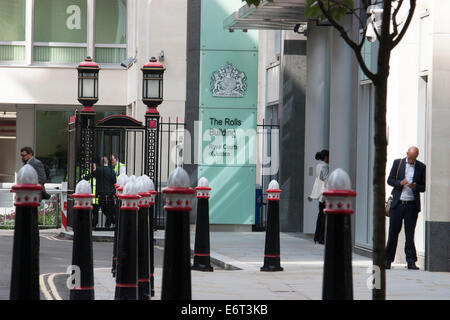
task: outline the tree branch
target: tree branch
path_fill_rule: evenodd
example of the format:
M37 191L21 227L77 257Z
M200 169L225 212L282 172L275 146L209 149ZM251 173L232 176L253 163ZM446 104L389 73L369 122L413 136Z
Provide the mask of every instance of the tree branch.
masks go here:
M392 34L391 35L391 40L393 40L398 34L398 28L399 24L397 24L397 16L398 12L399 12L404 0L398 0L398 2L397 6L394 11L392 18L393 22L393 27L394 29Z
M410 8L408 14L408 16L404 25L397 38L392 40L391 49L395 48L404 36L412 20L414 13L416 5L416 0L410 0Z
M350 38L348 34L342 26L333 18L328 10L324 6L321 0L317 1L317 2L322 12L328 20L333 27L339 32L341 36L344 40L353 50L359 63L361 68L368 78L375 82L377 79L377 75L370 71L365 62L362 56L361 52L362 44L357 44L352 40ZM365 32L363 38L363 43L365 36Z

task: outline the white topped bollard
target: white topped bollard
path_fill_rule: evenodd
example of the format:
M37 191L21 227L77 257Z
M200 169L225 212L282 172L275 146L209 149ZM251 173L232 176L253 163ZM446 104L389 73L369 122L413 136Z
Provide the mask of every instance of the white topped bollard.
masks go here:
M164 208L167 215L166 221L165 242L163 272L161 300L191 300L192 291L191 288L190 251L189 216L191 209L191 200L194 190L189 187L190 181L188 174L183 168L178 167L169 175L168 187L162 190L166 198Z
M344 170L338 168L330 174L327 185L327 189L323 193L325 204L324 214L326 214L325 249L322 300L353 300L352 274L352 256L351 233L351 214L353 214L352 199L356 196L356 192L351 189L351 183L350 178Z
M210 263L210 247L209 224L209 202L211 187L210 189L208 180L204 177L199 179L198 186L196 187L197 197L197 205L196 228L195 238L194 259L192 269L199 271L206 271L211 272L214 270Z
M26 163L19 171L17 177L17 183L12 186L11 192L15 192L14 203L16 210L14 232L12 263L10 289L10 300L40 300L39 281L39 241L38 218L38 208L40 204L40 195L43 188L38 182L38 175L34 168L30 165Z
M130 179L125 185L122 193L119 197L121 204L119 219L120 230L118 236L117 259L116 289L115 294L115 300L137 300L138 296L138 275L137 271L138 247L138 226L137 213L139 209L138 204L141 197L138 194L138 188L135 181Z
M95 196L92 192L91 186L87 180L81 180L76 186L75 193L71 195L74 199L73 214L73 231L72 266L79 266L80 274L75 274L75 279L79 278L79 286L73 284L70 290L70 300L95 300L94 287L93 252L92 235L92 200Z
M276 180L272 180L268 185L267 194L268 208L266 228L265 248L264 259L264 264L259 271L284 271L280 264L280 234L279 211L279 204L281 191L278 183Z

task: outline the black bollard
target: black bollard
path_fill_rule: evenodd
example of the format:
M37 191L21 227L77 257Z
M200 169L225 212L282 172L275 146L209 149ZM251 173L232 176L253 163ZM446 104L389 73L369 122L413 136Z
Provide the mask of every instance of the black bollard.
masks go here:
M279 204L281 191L277 181L273 180L269 184L268 190L265 191L268 193L268 210L266 228L265 248L264 259L264 265L260 269L260 271L267 271L271 272L276 271L284 271L280 264L280 238L279 215Z
M149 219L149 230L150 252L150 276L151 292L151 296L154 297L155 296L154 285L154 217L155 199L157 192L153 190L150 190L151 198L150 196Z
M330 176L328 182L328 189L323 192L325 200L326 227L325 242L324 270L323 275L323 285L322 300L353 300L352 271L351 216L353 212L352 208L351 197L356 196L356 192L350 189L350 180L346 172L341 169L336 169ZM334 186L347 186L344 188L332 187ZM349 182L342 184L342 179Z
M70 289L70 300L95 300L94 285L93 256L92 231L92 225L91 221L92 211L92 200L95 196L91 192L91 188L87 180L82 180L77 184L76 193L71 196L74 198L73 217L73 232L72 265L79 269L79 274L75 273L75 284Z
M116 287L115 294L115 300L137 300L138 296L138 285L137 262L138 255L137 234L138 224L137 217L139 196L137 194L137 188L134 181L130 181L124 186L123 194L119 196L122 203L119 216L119 224L120 226L118 236L117 259Z
M184 169L178 167L170 174L169 178L168 187L162 190L166 197L164 208L167 214L166 223L162 286L161 300L191 300L192 291L191 284L190 252L189 213L191 209L191 198L194 191L189 185L189 177Z
M27 164L19 170L18 175L17 183L12 187L11 192L15 192L14 206L16 207L13 247L10 295L10 300L40 300L39 281L39 234L37 217L38 215L37 209L40 204L40 195L42 188L38 183L37 173L33 167Z
M117 254L118 241L120 213L121 202L120 197L123 191L124 186L128 180L128 176L126 174L122 174L117 178L117 182L114 186L116 189L116 199L117 203L114 207L115 221L113 247L112 267L111 271L114 278L116 276Z
M140 197L138 204L139 209L138 214L138 300L151 300L150 287L150 252L149 229L149 210L151 193L149 191L150 187L147 180L143 181L142 176L137 185Z
M192 270L208 272L213 272L214 270L210 263L210 247L209 224L209 200L210 196L209 194L211 189L208 185L208 180L203 177L199 181L199 185L196 189L197 193L197 208L196 227L193 265L192 266Z

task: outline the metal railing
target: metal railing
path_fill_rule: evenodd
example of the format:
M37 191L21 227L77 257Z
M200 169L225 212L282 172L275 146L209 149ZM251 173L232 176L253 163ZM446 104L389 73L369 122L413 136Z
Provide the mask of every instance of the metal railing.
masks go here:
M61 211L60 207L61 191L46 190L51 195L50 199L41 201L41 204L38 208L38 225L40 229L60 228L61 224L61 216L60 218ZM0 229L14 229L16 207L14 205L14 193L10 193L10 189L3 186L0 190Z
M279 119L275 124L271 119L267 123L264 118L262 124L257 125L257 132L260 156L259 170L259 182L256 189L256 202L255 223L252 227L252 231L265 231L267 219L267 189L269 184L272 179L279 180L279 160L279 137L280 123Z

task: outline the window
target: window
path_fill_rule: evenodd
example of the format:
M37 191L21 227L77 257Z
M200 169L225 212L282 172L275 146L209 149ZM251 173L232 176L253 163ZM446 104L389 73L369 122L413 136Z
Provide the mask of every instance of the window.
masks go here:
M95 37L96 41L95 48L95 60L99 63L119 63L126 58L126 39L127 11L126 0L96 0L95 19Z
M87 40L87 0L35 0L34 11L34 44L33 53L34 61L39 62L66 63L77 63L84 60L86 56Z
M13 1L9 0L0 0L0 61L25 61L25 0L17 0Z

